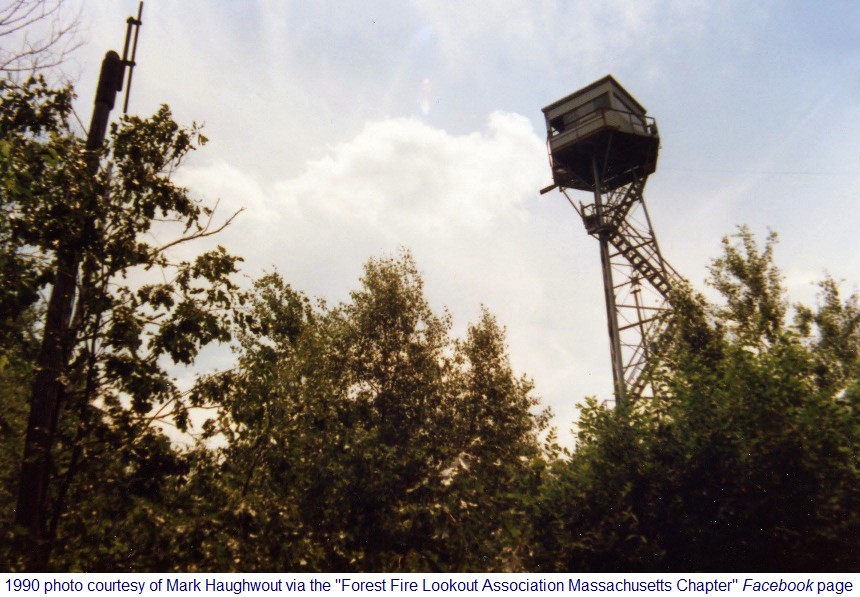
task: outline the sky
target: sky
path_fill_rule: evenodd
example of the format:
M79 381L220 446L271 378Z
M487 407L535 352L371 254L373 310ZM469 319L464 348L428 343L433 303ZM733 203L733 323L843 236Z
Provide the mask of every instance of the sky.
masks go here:
M294 287L333 303L348 299L368 258L411 251L424 277L428 298L435 310L449 309L459 336L485 305L505 325L513 368L532 377L544 405L552 407L562 442L571 444L570 426L585 395L611 399L612 382L597 241L587 235L577 215L559 192L538 195L551 181L541 108L610 72L658 122L662 143L656 172L649 179L644 193L664 257L696 287L705 290L708 262L719 254L721 238L745 223L762 239L770 229L781 235L776 254L791 301L814 302L817 282L827 271L852 291L860 284L860 4L853 1L619 1L503 0L257 1L146 0L129 111L146 116L167 102L180 123L203 122L210 143L190 159L176 180L210 202L219 201L219 214L246 209L217 241L244 257L247 280L276 268ZM80 19L83 44L64 67L78 88L78 112L88 117L101 58L107 49L121 50L127 16L138 13L136 0L68 1ZM202 372L229 364L229 353L213 349L198 363Z

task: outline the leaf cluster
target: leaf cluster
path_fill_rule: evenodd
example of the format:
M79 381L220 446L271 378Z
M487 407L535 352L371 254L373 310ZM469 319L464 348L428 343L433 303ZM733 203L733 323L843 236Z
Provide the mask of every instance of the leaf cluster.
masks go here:
M332 307L310 301L273 273L258 281L252 303L254 327L242 336L237 368L202 381L197 391L222 402L217 422L209 428L227 441L218 459L225 478L224 511L215 519L221 526L202 542L202 549L214 553L231 523L244 539L232 542L231 559L209 559L205 565L218 569L375 570L452 570L503 569L518 566L519 551L526 549L525 514L528 489L535 486L541 455L538 435L547 423L547 413L536 413L531 381L513 376L506 352L503 330L487 311L462 340L452 340L450 316L433 314L423 295L423 283L410 255L369 261L359 288L346 303Z

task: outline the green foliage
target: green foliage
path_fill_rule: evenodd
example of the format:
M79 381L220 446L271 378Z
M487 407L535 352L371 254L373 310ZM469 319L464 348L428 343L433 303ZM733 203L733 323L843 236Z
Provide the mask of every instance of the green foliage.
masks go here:
M27 418L29 384L32 378L37 343L32 335L34 311L27 311L23 314L25 319L16 321L17 327L11 325L6 329L12 334L7 334L3 339L0 355L0 397L2 404L0 411L0 516L5 518L13 506L16 498L15 491L20 470L20 461ZM0 537L0 541L7 541L11 538L4 532ZM0 571L6 567L0 559ZM4 287L7 280L3 280Z
M423 283L410 256L369 261L359 290L352 293L350 302L332 308L310 302L273 274L258 281L252 303L254 328L244 335L237 369L205 380L199 390L223 401L217 429L228 441L221 454L232 508L218 519L223 529L233 528L239 516L244 539L236 541L228 559L212 559L202 565L216 569L377 570L453 570L504 569L516 566L526 538L524 511L540 465L539 433L546 425L547 413L536 415L531 382L513 376L505 351L503 331L486 311L461 342L450 340L450 317L433 314L423 295ZM202 549L215 554L212 544L225 545L223 535L211 534Z
M549 569L672 571L743 570L775 571L856 570L860 563L854 546L860 538L858 454L860 423L858 419L856 297L842 303L833 280L825 280L823 302L816 310L799 309L800 329L784 324L785 304L772 253L774 236L760 252L749 232L741 228L738 245L724 241L725 254L712 264L712 284L724 294L725 304L713 308L684 288L673 300L674 333L658 369L663 393L629 410L608 410L590 401L582 411L576 452L568 462L556 462L545 484L535 520L539 540L532 566Z
M803 305L796 306L796 325L800 334L804 337L816 360L815 371L818 382L821 387L839 390L856 381L860 375L860 301L856 292L843 301L838 283L828 275L820 284L819 306L815 311Z
M714 260L710 268L711 279L709 283L720 293L726 303L717 314L719 320L727 324L739 342L755 343L775 341L783 325L787 306L784 297L781 274L774 264L773 252L777 237L772 231L766 240L764 249L759 253L754 236L746 227L740 227L738 233L733 237L739 241L734 244L729 236L723 239L723 255Z
M156 487L158 475L171 475L171 466L150 464L170 462L180 456L153 424L171 419L181 430L187 425L189 401L166 370L168 363L190 364L205 343L229 340L234 312L243 297L231 280L239 260L220 247L187 261L174 258L174 247L215 233L223 227L212 227L212 211L171 181L172 174L201 138L197 127L178 127L166 106L148 119L125 117L112 126L107 146L99 156L87 152L69 124L71 90L50 90L42 80L34 79L19 87L3 81L0 108L0 218L2 290L0 294L0 332L3 357L22 356L20 345L27 336L40 344L42 327L33 315L43 307L42 291L48 291L58 267L70 263L80 264L74 311L69 322L67 361L53 447L49 496L42 515L48 540L62 547L52 560L55 567L76 569L90 556L70 549L85 527L90 534L95 516L114 521L128 506L122 498L139 494L134 481L144 467ZM32 384L33 350L15 369L19 389L4 391L4 400L21 402L20 388ZM4 437L4 454L20 453L22 418L18 413L8 426L17 430ZM34 550L25 540L17 554L1 554L14 569ZM160 245L152 243L156 227L161 237L176 231L173 240ZM3 520L10 520L14 503L3 497ZM153 488L139 488L149 498ZM10 526L4 533L21 533Z
M50 281L51 273L38 248L54 245L63 233L61 221L53 221L64 208L62 198L50 190L70 184L70 178L59 163L58 156L62 154L79 154L81 147L76 140L63 136L62 131L67 130L72 98L70 90L49 90L42 81L35 79L18 88L7 81L0 81L2 100L0 108L0 212L0 339L3 352L19 344L29 329L21 324L22 317L32 322L26 315L40 299L39 291Z

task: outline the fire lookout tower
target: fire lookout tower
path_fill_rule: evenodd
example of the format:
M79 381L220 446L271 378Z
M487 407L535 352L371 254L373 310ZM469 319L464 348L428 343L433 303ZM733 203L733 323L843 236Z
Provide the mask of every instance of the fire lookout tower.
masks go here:
M588 233L599 241L608 324L616 404L634 401L654 390L650 381L649 361L656 341L666 332L669 290L682 279L662 257L645 204L643 192L647 177L656 170L659 138L655 120L646 115L646 110L611 76L607 76L543 108L547 129L547 142L554 184L544 189L541 194L558 187L580 216ZM593 203L573 202L569 193L574 190L591 192Z

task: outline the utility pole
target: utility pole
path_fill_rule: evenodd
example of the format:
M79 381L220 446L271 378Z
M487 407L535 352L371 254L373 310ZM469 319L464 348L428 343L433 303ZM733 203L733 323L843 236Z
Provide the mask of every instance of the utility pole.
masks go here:
M42 341L37 361L36 375L31 389L30 408L18 492L15 523L28 531L28 540L35 542L28 548L29 567L35 570L45 569L50 548L50 539L46 525L50 478L52 470L52 450L64 402L67 370L75 331L69 328L75 303L80 266L83 258L82 246L90 236L95 224L92 209L95 203L95 196L82 204L80 217L86 218L79 237L68 238L56 251L54 281L48 302ZM103 146L111 111L115 104L117 91L122 90L125 70L128 66L130 84L143 6L140 1L137 19L129 17L123 59L114 51L108 51L103 59L86 146L88 153L87 168L89 176L96 177L100 164L100 153ZM131 58L127 55L132 28L135 32ZM126 107L128 99L128 85L126 91Z

